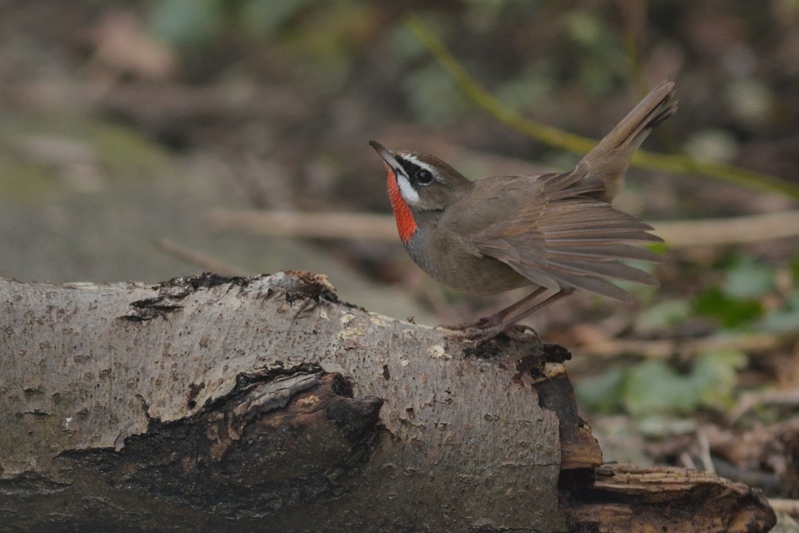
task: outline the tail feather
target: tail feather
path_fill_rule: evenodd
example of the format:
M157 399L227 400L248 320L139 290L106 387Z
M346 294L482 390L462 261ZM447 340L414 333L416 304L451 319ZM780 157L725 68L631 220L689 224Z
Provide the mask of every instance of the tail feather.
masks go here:
M606 186L599 199L609 202L615 197L621 187L623 176L629 166L630 159L654 127L670 117L677 109L676 103L672 100L674 93L674 82L663 82L648 93L580 162L587 166L587 175L599 177Z

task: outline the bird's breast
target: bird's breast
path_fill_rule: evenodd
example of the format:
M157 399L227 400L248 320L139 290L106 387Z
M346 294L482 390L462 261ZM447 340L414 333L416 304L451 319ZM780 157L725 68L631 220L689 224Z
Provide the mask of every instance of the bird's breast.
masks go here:
M415 263L436 280L452 288L466 293L483 294L494 294L521 287L531 285L530 281L519 274L503 262L490 257L479 257L469 252L464 242L458 235L436 228L432 231L421 228L405 243L405 248Z

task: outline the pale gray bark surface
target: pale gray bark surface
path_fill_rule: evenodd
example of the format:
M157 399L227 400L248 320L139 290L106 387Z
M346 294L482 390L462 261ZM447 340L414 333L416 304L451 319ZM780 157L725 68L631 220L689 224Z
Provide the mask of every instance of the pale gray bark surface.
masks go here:
M464 531L474 528L555 531L567 528L557 489L561 460L556 413L540 407L533 379L515 369L519 359L541 348L536 343L511 345L496 359L465 358L460 345L447 341L443 332L394 320L340 303L323 277L300 273L281 273L272 276L241 279L191 278L155 285L50 285L0 281L0 488L0 529L75 530L105 523L108 529L318 531Z

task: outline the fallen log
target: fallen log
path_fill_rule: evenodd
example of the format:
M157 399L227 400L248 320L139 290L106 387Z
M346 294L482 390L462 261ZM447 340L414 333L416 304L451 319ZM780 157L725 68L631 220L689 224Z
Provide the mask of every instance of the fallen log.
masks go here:
M651 472L602 464L601 451L577 412L571 385L561 363L569 356L564 349L537 341L493 341L478 349L448 340L444 331L393 320L340 301L324 276L296 271L249 278L205 275L150 285L132 283L51 285L0 280L0 508L0 531L174 530L179 531L570 531L645 531L655 525L677 531L767 531L775 516L760 493L714 476L675 469ZM696 529L698 515L711 517Z

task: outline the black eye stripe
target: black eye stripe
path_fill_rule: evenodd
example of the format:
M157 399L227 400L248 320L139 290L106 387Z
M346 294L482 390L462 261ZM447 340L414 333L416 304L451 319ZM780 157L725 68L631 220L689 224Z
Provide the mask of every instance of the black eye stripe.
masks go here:
M435 181L435 177L432 172L425 168L418 165L413 162L406 159L397 159L414 185L427 185Z

